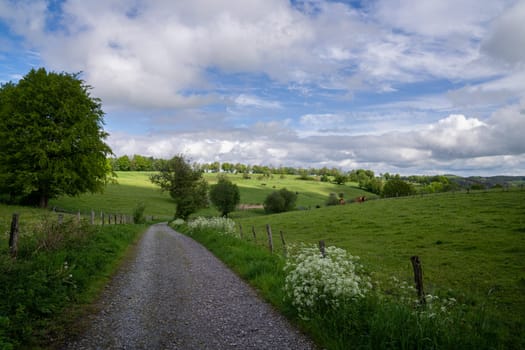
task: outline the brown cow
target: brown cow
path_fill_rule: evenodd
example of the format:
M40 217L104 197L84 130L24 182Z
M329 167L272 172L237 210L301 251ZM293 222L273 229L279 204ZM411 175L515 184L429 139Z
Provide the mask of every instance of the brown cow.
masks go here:
M366 196L361 196L357 197L355 201L358 203L362 203L362 202L366 201Z

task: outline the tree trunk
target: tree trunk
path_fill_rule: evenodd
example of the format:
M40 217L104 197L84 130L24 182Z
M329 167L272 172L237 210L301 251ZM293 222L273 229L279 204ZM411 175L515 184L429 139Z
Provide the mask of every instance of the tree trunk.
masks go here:
M48 200L49 200L48 196L47 196L43 194L41 195L40 196L40 200L39 204L40 208L47 208L48 204Z

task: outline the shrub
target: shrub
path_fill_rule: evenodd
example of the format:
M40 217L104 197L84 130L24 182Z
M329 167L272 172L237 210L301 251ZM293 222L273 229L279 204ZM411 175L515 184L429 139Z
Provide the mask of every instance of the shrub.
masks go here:
M190 231L211 229L212 230L216 230L217 232L229 235L236 235L235 225L234 221L228 218L222 217L214 217L210 218L198 217L188 223L188 227Z
M339 203L339 199L335 193L330 193L326 203L327 207L328 206L338 205Z
M360 259L349 254L344 250L333 246L325 248L326 256L322 256L318 248L314 246L304 246L299 248L296 253L289 256L284 269L287 274L284 287L286 295L297 310L301 318L308 319L313 314L322 313L326 308L335 309L342 304L363 297L372 287L368 278L362 275L362 266L356 262Z
M234 184L224 176L220 176L217 184L211 186L210 193L210 199L216 208L221 211L221 216L226 216L235 209L236 205L240 202L240 192L238 186Z
M137 203L137 204L133 211L133 222L136 224L141 224L146 222L144 214L146 206L145 205L143 202L139 202L141 203Z
M284 188L280 190L272 192L266 198L264 202L264 208L267 213L278 213L288 211L294 209L297 198L297 194Z

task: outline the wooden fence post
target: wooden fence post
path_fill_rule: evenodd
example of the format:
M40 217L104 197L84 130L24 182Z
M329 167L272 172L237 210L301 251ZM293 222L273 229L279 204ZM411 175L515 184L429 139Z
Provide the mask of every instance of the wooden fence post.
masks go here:
M63 214L58 214L58 223L61 224L63 223Z
M77 221L80 225L81 219L81 214L79 210L77 213Z
M93 209L91 212L91 225L94 225L95 223L95 213Z
M420 304L422 304L422 305L426 303L424 290L423 286L423 282L422 267L420 259L418 256L412 256L410 259L413 267L414 275L414 279L419 299Z
M19 225L19 215L18 213L14 213L12 217L11 228L10 233L9 244L9 248L11 256L11 257L16 258L18 249L18 245Z
M104 226L105 222L105 216L104 212L101 212L101 218L102 226Z
M239 227L240 239L243 239L243 237L242 224L239 224Z
M324 240L320 240L319 243L319 249L323 258L327 257L326 256L325 246L325 242Z
M272 233L271 228L269 224L267 224L266 227L268 236L268 240L269 248L270 252L273 253L273 244Z
M281 229L280 231L280 235L283 248L283 253L286 257L287 253L286 244L284 237L283 231Z
M255 244L257 244L257 241L255 228L252 224L252 231L254 239Z

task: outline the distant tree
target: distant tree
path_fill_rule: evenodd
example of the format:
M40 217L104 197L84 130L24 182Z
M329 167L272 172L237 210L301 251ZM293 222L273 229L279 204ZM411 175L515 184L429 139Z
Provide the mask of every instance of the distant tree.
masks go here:
M220 163L216 161L216 162L211 163L209 166L209 170L214 173L220 171Z
M342 173L337 173L339 174L335 175L334 180L335 183L341 185L345 184L348 180L348 177Z
M206 207L207 203L207 194L208 188L207 183L202 176L202 170L195 165L191 165L182 155L177 155L167 162L164 168L161 169L158 174L154 174L150 176L150 181L160 187L162 191L167 191L174 200L176 204L176 210L175 217L185 220L194 212L201 208Z
M406 196L415 194L415 189L413 185L398 178L393 178L386 182L383 188L383 193L381 194L385 197L393 197Z
M99 99L92 97L89 92L91 88L80 79L78 74L48 72L43 68L33 69L16 84L10 83L0 86L0 192L8 193L12 199L24 197L33 203L37 203L42 207L47 207L49 199L62 195L76 195L86 192L101 192L111 177L111 167L107 156L112 154L111 149L104 141L108 135L102 128L104 113Z
M364 182L361 187L370 192L376 194L381 194L383 187L383 182L381 178L373 177Z
M131 162L128 156L126 155L125 155L118 158L117 157L117 162L116 162L118 169L114 169L116 170L125 171L129 171L131 167Z
M274 191L267 196L264 202L264 208L267 213L278 213L288 211L294 209L297 198L297 194L284 188L278 191Z
M144 156L139 155L135 154L131 160L130 170L137 171L151 171L152 169L152 163L151 159Z
M240 201L240 193L239 189L237 185L232 183L228 178L224 176L220 176L217 184L211 186L210 193L210 199L213 204L217 209L221 211L221 216L227 216L231 212L235 210L235 208Z

